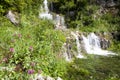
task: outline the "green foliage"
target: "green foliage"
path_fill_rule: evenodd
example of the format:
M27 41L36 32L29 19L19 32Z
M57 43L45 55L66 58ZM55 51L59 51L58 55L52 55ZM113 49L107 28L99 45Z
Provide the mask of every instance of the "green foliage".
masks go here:
M119 54L120 50L120 42L115 40L116 41L111 42L112 46L108 49L114 51L118 53L118 56L112 57L95 56L91 55L86 59L76 59L72 62L70 63L66 63L66 61L61 57L60 50L63 44L66 40L65 36L67 32L60 31L58 30L54 30L54 26L52 22L48 20L37 19L40 4L44 1L42 0L27 0L29 1L23 0L1 0L0 7L0 12L2 15L9 10L11 10L19 12L20 16L20 23L17 27L10 22L5 16L0 16L0 64L0 79L21 80L29 80L30 78L34 78L34 74L41 72L41 73L45 75L49 75L53 77L58 77L58 76L64 79L65 80L119 80L120 76L120 72L119 68L120 58ZM55 12L59 11L57 12L64 14L68 13L72 11L76 14L72 17L70 17L70 16L66 18L66 24L67 22L69 28L76 28L83 32L106 32L120 30L119 26L120 26L119 22L120 20L119 15L114 16L110 14L106 14L101 16L99 16L95 19L94 20L93 16L99 8L100 7L93 4L92 5L90 4L96 0L48 0L54 2L56 11ZM33 69L35 71L33 75L27 73L29 69ZM72 50L76 51L75 41L72 43L71 41L72 46L73 46Z
M108 7L108 9L106 8L105 10L101 9L99 5L96 4L96 0L69 0L70 1L66 0L52 0L54 4L54 12L59 13L61 13L66 16L65 21L66 19L66 23L69 29L70 28L79 28L80 30L87 31L109 31L111 32L116 30L120 30L119 25L120 27L119 21L120 23L120 17L119 19L120 15L119 17L120 10L118 13L119 14L114 14L114 12L112 13ZM116 8L115 11L116 12L119 8ZM96 17L96 19L94 19L94 14ZM106 14L101 13L103 12L106 12ZM104 10L103 11L100 12L100 10ZM71 13L72 11L72 15L70 15ZM105 11L108 10L108 12Z
M116 40L113 40L111 44L111 48L110 46L109 50L119 53L117 54L120 55L120 42Z
M11 10L19 12L24 12L32 10L34 11L34 10L38 9L42 1L40 0L28 0L30 1L22 0L1 0L0 5L0 13L3 14L9 10ZM40 4L35 4L38 3ZM37 12L37 11L36 10L36 12Z
M119 61L120 56L111 57L107 57L99 56L90 55L86 57L88 58L86 59L75 59L75 61L74 62L69 64L67 69L67 73L64 77L65 80L119 80L120 74L119 75L120 70L118 69L120 66L119 64L120 60Z
M10 71L4 72L2 73L1 71L1 78L7 79L5 78L13 79L15 79L14 80L18 78L23 79L25 76L19 74L25 74L26 76L27 77L24 79L28 80L28 79L30 75L26 72L30 69L36 70L35 71L35 73L38 73L40 69L40 72L41 70L43 74L50 75L54 77L60 76L64 75L66 67L66 62L58 57L59 55L58 51L59 52L62 45L65 41L65 37L62 31L58 31L53 29L54 26L53 25L49 20L41 20L37 18L36 17L35 15L31 15L29 16L24 14L20 14L22 15L21 20L21 25L20 23L19 27L16 27L8 21L9 20L4 17L2 17L0 18L6 22L4 22L2 23L0 29L0 52L1 58L0 56L1 63L0 67L8 67L12 68L12 72ZM5 73L9 75L8 76L6 75L5 74Z

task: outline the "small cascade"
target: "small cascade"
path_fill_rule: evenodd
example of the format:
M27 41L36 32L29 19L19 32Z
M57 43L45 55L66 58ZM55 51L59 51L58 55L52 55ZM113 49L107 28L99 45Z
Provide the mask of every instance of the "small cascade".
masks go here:
M43 4L44 6L45 7L41 6L41 11L39 15L39 18L43 18L52 20L53 18L53 16L49 13L48 2L47 0L44 0Z
M95 33L91 33L86 37L83 35L82 35L84 46L85 49L88 54L93 54L102 55L106 56L112 54L110 55L115 55L115 54L111 52L106 50L102 50L101 47L100 42L101 42L99 37L94 34Z
M43 5L45 6L41 6L41 11L39 15L39 18L52 20L55 25L55 29L62 29L62 30L66 29L64 17L59 15L60 14L53 14L55 13L50 14L49 11L50 13L48 6L48 1L46 0L44 0ZM51 9L53 9L53 5L51 1Z
M70 54L69 45L66 43L64 43L62 49L63 51L64 49L63 54L64 58L65 56L66 61L71 61L72 59L72 55Z
M61 19L59 13L58 15L57 13L56 18L55 20L56 24L62 22L60 21Z
M44 0L43 4L44 2L44 8L46 13L50 12L49 11L47 3L48 5L48 1L46 0Z
M65 26L65 21L63 16L61 16L61 25Z
M101 47L100 44L100 38L93 33L90 33L88 36L89 41L90 45L97 47L95 48L100 48Z
M60 14L57 14L55 19L54 20L54 24L55 22L56 29L66 29L64 18L65 17L58 15Z
M71 35L74 37L70 38L72 37L67 37L66 40L66 44L65 42L62 48L63 51L64 49L64 52L62 52L64 57L65 57L66 61L70 61L72 60L74 56L78 58L86 58L85 55L83 56L84 53L91 54L106 56L112 55L116 55L116 54L110 51L104 50L102 49L106 49L108 48L110 43L109 42L109 41L102 37L97 36L95 33L90 33L87 37L85 36L81 33L81 34L77 31L75 32L71 32ZM78 47L77 48L77 55L76 53L75 49L74 51L74 46ZM76 43L73 42L75 38L76 42Z
M76 39L77 51L78 53L77 58L84 58L84 57L81 53L81 48L79 38L79 34L76 30L76 33L72 32L71 33L75 38Z
M104 50L102 50L108 48L109 44L108 46L108 41L106 39L102 39L94 33L90 33L87 37L83 35L79 35L79 32L78 31L74 32L71 32L71 35L76 39L76 43L75 46L77 46L77 55L71 51L73 50L69 48L71 44L72 45L74 45L66 42L67 43L63 44L62 50L63 48L64 53L63 51L63 56L65 57L66 61L71 61L73 56L76 56L78 58L86 58L82 55L82 51L83 53L84 51L89 54L94 54L107 56L108 55L114 55L116 54L110 51ZM48 1L46 0L44 0L43 5L42 7L41 5L41 13L39 15L40 18L52 20L55 26L55 30L56 29L64 30L67 29L65 23L64 16L62 16L59 14L51 13L50 15L49 11L50 13L48 6ZM52 11L54 8L53 4L52 3L51 1L51 5L50 7ZM81 36L82 38L80 41Z

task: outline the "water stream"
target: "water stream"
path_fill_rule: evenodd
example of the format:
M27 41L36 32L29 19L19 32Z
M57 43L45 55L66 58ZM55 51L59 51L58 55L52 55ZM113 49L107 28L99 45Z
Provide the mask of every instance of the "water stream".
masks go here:
M78 31L74 32L71 32L71 35L75 38L76 42L77 50L77 54L74 55L78 58L86 58L84 57L82 52L86 51L85 52L88 54L92 54L101 55L107 56L108 55L114 55L116 54L110 51L104 50L100 47L102 46L101 44L101 40L99 36L98 36L94 33L90 33L87 37L82 34L83 35L79 35L79 32ZM48 19L52 20L55 26L55 29L66 29L65 23L64 16L62 16L59 14L52 13L52 14L48 12L50 12L48 6L48 1L46 0L44 0L43 5L41 7L41 11L39 15L40 18ZM64 51L64 53L63 54L66 60L67 61L71 61L72 57L72 53L71 53L68 45L70 44L65 44L63 45ZM82 40L79 39L79 37L82 37ZM51 8L52 6L52 10L54 6L52 4ZM102 43L105 45L107 44ZM83 51L81 50L85 50ZM82 42L84 43L81 43Z
M84 57L81 52L81 47L79 39L79 33L76 31L75 33L73 32L70 33L75 37L76 40L77 50L78 53L77 58L84 58Z
M86 38L83 34L82 36L84 44L83 44L85 49L88 54L94 54L107 56L108 55L115 55L115 53L110 52L112 51L102 50L101 47L100 41L101 42L99 37L94 34L95 33L90 33Z
M59 14L51 13L50 12L48 6L48 1L46 0L44 0L43 4L40 9L39 18L44 19L52 20L53 24L54 22L55 28L56 29L66 29L66 27L64 17ZM52 8L53 10L53 6L52 4Z
M49 19L52 20L53 18L53 16L49 13L48 2L47 0L44 0L43 4L40 9L41 9L41 11L39 15L39 18Z

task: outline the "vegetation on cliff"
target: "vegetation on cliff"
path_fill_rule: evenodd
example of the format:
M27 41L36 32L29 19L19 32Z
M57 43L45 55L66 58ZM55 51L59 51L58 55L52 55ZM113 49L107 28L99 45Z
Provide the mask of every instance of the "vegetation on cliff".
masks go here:
M43 0L28 0L30 1L22 0L1 0L0 5L0 68L1 66L0 73L0 79L21 80L30 80L28 79L35 77L32 75L39 73L45 75L49 75L55 78L59 76L60 77L64 80L119 80L120 78L120 68L119 70L120 64L120 55L119 57L120 51L120 32L119 34L120 28L120 11L114 14L113 12L114 12L119 9L118 5L114 8L112 13L111 11L112 8L104 8L109 11L104 14L100 13L96 13L102 8L96 2L96 0L47 0L50 2L49 5L50 11L64 15L65 15L65 20L67 25L70 30L76 30L76 29L82 32L108 32L114 35L111 41L111 46L108 50L112 50L118 54L118 56L110 57L97 56L93 55L89 55L87 59L74 59L74 61L70 63L66 62L65 60L60 53L63 43L66 42L66 36L67 32L62 31L53 29L55 28L52 22L48 20L43 20L38 18L38 14L40 7L40 6L43 2ZM20 23L17 25L12 24L6 17L6 15L9 10L11 10L18 13L20 17ZM50 5L54 5L53 9L51 9ZM28 72L32 69L32 73Z

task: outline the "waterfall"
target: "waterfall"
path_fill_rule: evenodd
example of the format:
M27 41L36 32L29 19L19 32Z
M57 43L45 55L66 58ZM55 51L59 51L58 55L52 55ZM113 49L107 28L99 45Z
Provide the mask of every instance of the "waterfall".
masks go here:
M71 61L74 55L75 56L78 58L87 58L81 54L84 54L81 52L86 52L88 54L92 54L104 56L112 55L116 55L116 54L112 52L107 50L105 50L101 49L105 47L102 46L107 46L110 44L105 42L109 40L103 41L103 39L106 40L104 38L102 39L94 33L90 33L88 36L84 36L82 33L80 36L78 31L74 32L71 32L71 35L75 38L76 42L77 50L77 54L72 52L71 53L71 48L69 48L70 46L73 47L70 45L74 45L72 44L70 44L68 40L66 43L65 42L62 48L62 50L64 50L63 54L66 60L67 61ZM71 40L70 37L69 40Z
M54 24L55 22L56 29L66 29L64 17L59 15L60 14L57 14L55 19L54 20Z
M106 56L112 54L110 55L115 55L115 54L111 52L106 50L102 50L101 47L100 42L100 38L93 33L91 33L86 37L83 35L82 35L84 46L85 49L88 54L93 54L102 55Z
M39 15L39 18L43 18L52 20L53 18L53 16L49 13L49 9L47 3L48 5L48 1L46 0L44 0L43 4L44 6L45 7L41 6L41 11Z
M104 50L102 50L101 46L104 46L102 47L106 48L106 41L105 43L103 39L103 43L101 40L99 36L95 35L95 33L90 33L87 37L83 35L81 35L83 44L80 44L80 39L79 41L80 36L78 31L74 32L71 32L71 36L72 34L76 40L77 52L79 54L75 55L77 58L85 58L82 54L83 49L84 51L85 49L86 53L91 54L103 55L106 56L111 54L114 55L116 55L110 51ZM55 26L55 29L62 29L62 30L66 29L65 20L64 21L64 16L62 16L59 14L52 13L52 14L49 13L48 2L47 0L44 0L43 5L42 7L41 5L41 13L39 15L40 18L43 18L52 20ZM69 44L66 43L63 48L64 50L64 56L68 62L69 61L72 59L72 55L69 49ZM51 2L51 7L53 10L53 5ZM103 45L101 45L101 41L102 43Z
M100 44L100 38L93 33L90 33L88 36L89 41L90 45L97 47L95 48L100 48L101 47Z
M63 27L65 24L64 17L59 15L58 13L56 16L55 24L56 23L57 24L58 23L62 25Z
M56 17L55 21L56 25L58 23L60 23L60 15L57 14Z
M75 32L77 33L71 32L71 33L75 38L76 39L77 51L78 53L77 58L84 58L83 54L82 56L81 53L81 48L79 39L79 35L77 31Z
M65 22L64 18L65 17L61 16L61 25L65 26ZM65 27L65 28L66 28L67 27Z
M62 47L62 50L65 50L62 52L64 57L65 57L66 61L71 61L72 57L70 53L69 46L69 44L65 43L64 43Z
M39 14L39 18L43 19L47 19L52 20L54 24L56 29L66 29L64 17L59 15L60 14L52 14L49 13L48 2L47 0L44 0L43 4L40 9L41 9L41 12ZM53 5L51 5L51 8L53 8ZM54 18L53 19L53 15L56 17ZM51 2L51 4L52 4L52 3ZM43 7L43 5L44 5L44 6Z
M44 2L44 8L46 13L50 12L49 11L48 6L47 4L48 4L47 0L44 0L43 4Z

